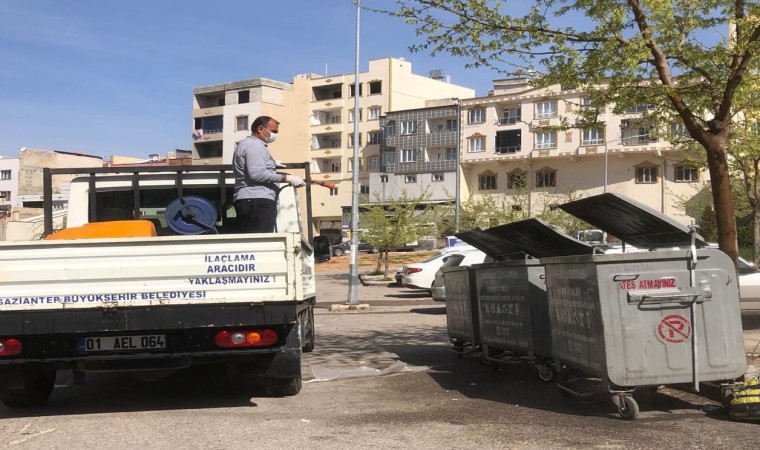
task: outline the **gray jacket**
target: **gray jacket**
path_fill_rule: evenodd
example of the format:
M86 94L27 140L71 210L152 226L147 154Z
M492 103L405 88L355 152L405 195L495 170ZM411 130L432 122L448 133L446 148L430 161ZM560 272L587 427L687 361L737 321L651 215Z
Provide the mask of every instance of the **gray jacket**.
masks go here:
M265 143L255 136L248 136L239 143L233 155L232 163L235 180L233 200L260 198L276 200L277 183L281 181L282 176L276 173L276 165Z

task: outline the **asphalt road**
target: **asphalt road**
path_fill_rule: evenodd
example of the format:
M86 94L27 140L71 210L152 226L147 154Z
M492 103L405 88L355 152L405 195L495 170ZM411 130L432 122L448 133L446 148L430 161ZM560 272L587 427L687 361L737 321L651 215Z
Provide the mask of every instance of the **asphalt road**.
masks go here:
M360 287L360 301L372 305L368 312L329 313L329 304L345 302L348 289L345 274L321 274L317 315L317 349L304 358L304 374L308 381L299 395L287 398L268 398L254 380L220 373L204 368L186 370L156 382L139 382L120 374L88 374L85 385L69 385L70 377L63 372L48 406L26 410L10 410L0 406L0 447L60 449L83 448L278 448L311 448L340 449L373 448L457 449L548 448L705 448L757 449L758 424L731 422L711 399L671 389L636 393L642 412L639 421L622 421L608 398L568 399L558 394L556 387L539 381L532 366L512 365L496 371L472 357L458 358L449 348L444 307L419 292L388 286ZM377 375L376 371L388 366L412 371ZM355 373L370 375L363 378L344 378ZM313 381L315 376L322 378L339 377L331 381Z

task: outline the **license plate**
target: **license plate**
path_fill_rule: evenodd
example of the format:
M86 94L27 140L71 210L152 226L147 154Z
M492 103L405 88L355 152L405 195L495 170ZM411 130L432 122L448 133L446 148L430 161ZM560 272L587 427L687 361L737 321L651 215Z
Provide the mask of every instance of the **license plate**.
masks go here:
M110 336L88 337L77 339L77 349L78 353L95 352L132 351L149 349L166 349L166 343L165 335L135 335L131 336Z

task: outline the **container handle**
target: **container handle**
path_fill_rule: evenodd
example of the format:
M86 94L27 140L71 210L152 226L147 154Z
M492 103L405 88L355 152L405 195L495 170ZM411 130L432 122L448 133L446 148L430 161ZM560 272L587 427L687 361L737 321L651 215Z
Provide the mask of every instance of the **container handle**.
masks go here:
M629 291L627 294L629 304L651 304L674 303L699 303L711 300L712 296L711 290L707 289L691 289L677 291L665 292Z

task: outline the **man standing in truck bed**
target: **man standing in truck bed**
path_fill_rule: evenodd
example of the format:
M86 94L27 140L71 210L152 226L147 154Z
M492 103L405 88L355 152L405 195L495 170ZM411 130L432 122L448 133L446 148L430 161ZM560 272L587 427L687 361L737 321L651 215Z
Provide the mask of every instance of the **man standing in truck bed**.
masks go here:
M275 228L276 218L276 200L278 188L277 183L286 182L295 188L304 186L305 182L297 176L286 174L280 174L276 172L277 165L266 146L276 140L279 129L279 122L268 116L260 116L254 120L251 129L252 135L246 138L239 143L233 155L232 165L235 178L234 193L233 199L240 232L258 233L273 232Z

